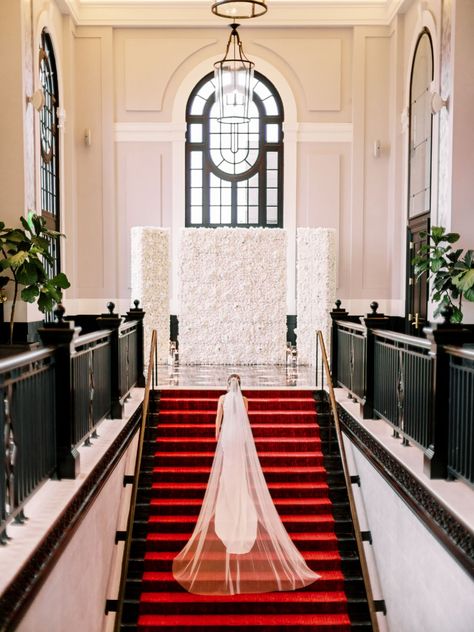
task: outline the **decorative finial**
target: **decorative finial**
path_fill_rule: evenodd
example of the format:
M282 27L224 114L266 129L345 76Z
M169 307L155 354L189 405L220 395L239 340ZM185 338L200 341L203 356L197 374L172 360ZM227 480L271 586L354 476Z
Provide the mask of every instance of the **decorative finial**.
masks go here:
M62 303L59 303L54 311L54 314L58 323L61 324L63 323L65 311L66 311Z
M374 301L370 304L370 307L372 311L372 315L376 315L377 314L377 310L379 306L378 302Z
M340 299L337 299L335 302L336 308L339 310L342 303Z
M137 309L139 308L139 303L141 302L137 299L136 298L133 302L136 310Z
M111 316L112 314L113 316L115 305L112 301L108 302L106 306Z
M453 313L453 309L450 305L446 305L440 312L444 320L444 324L450 324L451 320L451 317Z

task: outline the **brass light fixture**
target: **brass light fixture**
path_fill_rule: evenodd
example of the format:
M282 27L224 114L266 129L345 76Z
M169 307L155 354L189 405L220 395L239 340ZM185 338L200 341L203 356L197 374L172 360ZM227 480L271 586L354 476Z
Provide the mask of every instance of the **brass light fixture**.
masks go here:
M212 12L217 16L235 20L255 18L261 16L267 12L266 0L216 0L212 6Z
M216 101L218 109L218 122L234 124L247 123L249 119L249 109L253 93L253 73L255 64L245 56L239 34L237 33L238 24L232 23L230 27L232 31L228 41L224 58L214 64L216 89Z

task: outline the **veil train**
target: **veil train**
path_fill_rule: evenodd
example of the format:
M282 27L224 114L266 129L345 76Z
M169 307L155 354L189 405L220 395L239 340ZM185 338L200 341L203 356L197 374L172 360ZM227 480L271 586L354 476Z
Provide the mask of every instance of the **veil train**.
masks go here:
M188 591L195 594L216 595L269 592L279 590L294 590L310 584L320 577L306 565L302 556L296 548L282 523L271 498L259 461L247 413L238 381L234 376L230 381L230 388L224 399L224 415L220 434L202 507L194 530L188 542L173 561L173 576Z

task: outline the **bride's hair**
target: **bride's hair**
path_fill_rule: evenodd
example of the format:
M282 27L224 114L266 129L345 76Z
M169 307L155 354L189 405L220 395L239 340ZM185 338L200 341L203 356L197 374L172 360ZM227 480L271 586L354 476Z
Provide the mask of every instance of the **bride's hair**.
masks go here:
M232 380L234 377L238 382L240 388L241 384L241 379L239 374L233 373L234 374L230 374L227 380L227 383L228 387L229 387Z

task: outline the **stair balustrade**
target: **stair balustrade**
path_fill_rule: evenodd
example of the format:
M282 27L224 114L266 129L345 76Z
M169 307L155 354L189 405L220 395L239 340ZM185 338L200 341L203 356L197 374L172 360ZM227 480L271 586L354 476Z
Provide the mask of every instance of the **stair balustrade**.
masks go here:
M136 304L119 323L116 329L104 327L109 320L95 317L97 330L92 332L92 317L87 317L89 332L82 336L72 320L65 319L63 306L58 306L55 322L48 322L39 332L44 348L0 359L0 434L4 439L4 449L0 453L0 544L9 541L5 530L12 520L22 521L24 504L47 478L54 474L61 478L75 478L79 472L79 457L78 446L83 443L89 445L97 436L97 425L107 417L120 417L124 403L134 385L143 386L143 311Z
M445 321L424 328L424 337L406 335L396 330L397 319L377 313L378 303L371 303L372 313L365 316L353 316L343 309L339 300L332 312L331 359L332 380L335 384L348 390L349 396L360 403L360 414L363 419L382 418L393 427L395 437L401 437L404 444L412 442L424 450L424 471L431 478L461 477L472 484L474 480L473 440L474 432L474 398L473 394L474 376L474 353L469 344L474 342L474 332L471 326L452 325L449 321L450 313L444 314Z

